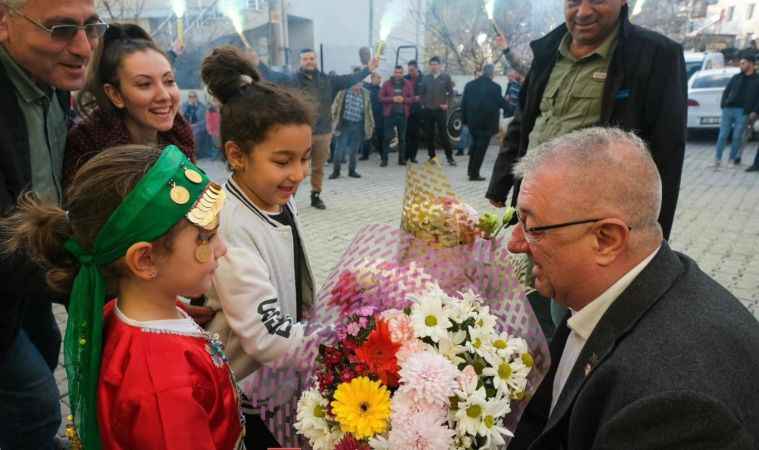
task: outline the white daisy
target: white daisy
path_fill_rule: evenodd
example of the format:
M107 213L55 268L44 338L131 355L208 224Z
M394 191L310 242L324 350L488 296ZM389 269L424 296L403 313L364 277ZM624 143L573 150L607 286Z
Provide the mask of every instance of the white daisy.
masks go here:
M482 422L483 424L480 435L486 437L486 443L481 449L495 450L500 446L506 445L503 436L513 437L512 433L501 425L504 416L510 412L509 399L496 397L487 402L484 409Z
M492 339L494 335L492 331L485 328L477 327L469 328L469 339L466 344L466 347L469 352L478 354L482 356L486 356L495 353L494 349L492 347Z
M482 374L488 377L493 377L493 386L503 395L509 397L518 392L524 392L527 384L527 376L530 370L519 358L513 359L498 357L500 356L492 356L487 357L488 363L492 366L483 369Z
M304 392L297 404L297 418L294 426L299 433L309 440L313 450L330 450L334 448L337 443L342 437L342 433L338 430L332 430L329 425L326 419L326 412L328 409L328 401L321 395L317 389L311 389Z
M431 338L433 342L438 342L443 338L447 336L447 328L452 325L447 314L442 305L442 297L435 292L431 291L419 298L416 298L411 313L412 324L416 335L420 339L426 337Z
M475 316L475 308L479 302L479 298L470 290L460 295L460 299L449 297L444 305L447 310L452 321L458 324L461 324L469 318Z
M456 430L459 435L467 434L473 436L480 434L484 436L487 431L484 425L485 409L487 405L486 394L484 387L476 390L470 395L459 401L458 408L455 414Z
M446 337L439 339L437 352L446 358L452 363L457 366L465 362L465 360L459 356L467 351L461 344L466 338L466 332L460 332L455 334L449 333Z

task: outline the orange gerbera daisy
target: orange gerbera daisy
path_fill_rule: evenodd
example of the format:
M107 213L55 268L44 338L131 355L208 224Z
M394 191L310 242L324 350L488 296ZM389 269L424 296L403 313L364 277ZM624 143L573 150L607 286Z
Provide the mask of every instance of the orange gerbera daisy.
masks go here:
M402 345L393 343L387 322L378 318L376 321L375 329L370 333L367 339L356 351L356 355L357 359L367 365L369 371L377 375L382 383L389 387L397 387L399 382L399 368L396 357L396 353Z

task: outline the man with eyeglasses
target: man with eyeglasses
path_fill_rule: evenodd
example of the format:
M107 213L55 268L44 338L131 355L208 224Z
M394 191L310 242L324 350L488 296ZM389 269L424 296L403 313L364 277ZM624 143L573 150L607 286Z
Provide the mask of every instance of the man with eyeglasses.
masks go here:
M14 208L20 194L29 191L55 204L60 204L62 199L61 178L71 92L84 86L86 69L94 49L107 26L97 17L94 0L0 0L0 135L0 206L4 215ZM0 258L0 361L0 445L3 450L56 448L55 436L61 421L58 392L53 374L58 361L61 336L52 312L51 301L55 296L47 289L43 272L22 255L11 255Z
M759 439L759 390L755 385L759 367L759 323L734 296L698 268L696 262L668 247L659 220L662 201L662 179L645 143L634 134L617 129L591 128L570 133L532 149L516 166L515 172L523 181L517 204L519 219L507 247L513 252L526 254L534 263L535 287L545 297L552 298L571 311L559 326L551 344L551 369L531 399L515 431L509 450L664 449L673 450L756 449Z
M496 206L503 207L513 186L512 204L518 197L521 188L512 173L513 162L544 142L573 131L593 126L616 126L636 133L648 143L663 180L663 202L660 220L665 238L669 238L677 201L684 158L687 111L687 83L682 46L662 35L630 23L628 0L564 0L565 23L531 44L534 58L520 93L518 112L508 127L494 167L486 197ZM552 319L545 309L545 301L530 300L548 338L565 311L552 307ZM507 41L501 36L495 43L509 52Z

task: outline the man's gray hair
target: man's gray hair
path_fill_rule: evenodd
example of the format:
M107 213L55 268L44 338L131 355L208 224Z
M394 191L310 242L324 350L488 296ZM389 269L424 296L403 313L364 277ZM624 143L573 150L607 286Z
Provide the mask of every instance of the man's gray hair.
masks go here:
M561 136L530 150L515 166L514 173L518 178L526 178L538 171L548 170L561 173L564 184L562 196L589 213L593 210L615 210L624 215L623 219L634 229L659 229L658 222L662 198L662 181L656 165L645 143L633 133L614 128L595 127L577 131Z
M482 70L483 75L484 75L490 78L493 78L495 73L495 66L492 64L485 64Z

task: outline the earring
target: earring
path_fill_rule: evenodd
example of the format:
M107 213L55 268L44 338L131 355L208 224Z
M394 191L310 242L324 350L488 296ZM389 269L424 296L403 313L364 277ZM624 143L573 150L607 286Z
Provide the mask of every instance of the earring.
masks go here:
M204 264L210 261L212 252L211 248L209 244L208 240L201 240L198 246L195 251L195 258L198 263Z
M154 271L149 274L149 277L151 280L157 278L158 274L158 272L156 271Z

